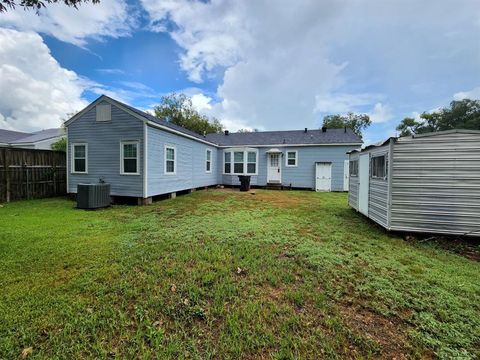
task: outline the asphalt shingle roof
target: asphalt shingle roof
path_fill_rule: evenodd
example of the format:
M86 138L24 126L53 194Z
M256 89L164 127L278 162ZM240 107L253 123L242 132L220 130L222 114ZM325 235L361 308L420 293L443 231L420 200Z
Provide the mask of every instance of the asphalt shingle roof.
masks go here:
M50 128L52 129L47 129L36 132L29 134L25 134L25 136L21 138L14 141L10 142L14 144L27 143L32 143L40 141L49 139L60 136L65 135L65 133L64 129L60 128Z
M30 135L29 133L20 132L0 129L0 143L10 143Z
M229 133L229 135L222 134L207 134L205 139L223 146L256 145L280 145L305 144L309 145L322 144L360 143L363 141L350 129L327 129L325 133L324 131L315 129L306 131L302 130L278 131L250 132L246 133Z

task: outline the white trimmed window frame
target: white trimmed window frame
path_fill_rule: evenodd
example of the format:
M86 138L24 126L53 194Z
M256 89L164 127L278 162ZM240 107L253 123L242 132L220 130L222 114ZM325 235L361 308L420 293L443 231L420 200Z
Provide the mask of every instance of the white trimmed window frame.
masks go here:
M123 175L140 175L140 170L139 172L140 164L140 158L139 143L141 143L137 140L132 140L134 141L121 141L120 144L120 174ZM124 169L124 159L125 161L124 152L124 145L136 145L136 171L135 173L131 172L125 172ZM130 159L134 159L132 158L127 158Z
M71 174L88 174L88 143L82 142L76 142L71 144ZM76 171L75 166L75 158L76 160L75 153L75 147L78 146L84 146L85 148L85 158L84 156L85 162L85 171Z
M288 167L297 167L298 165L298 151L296 150L288 150L286 151L285 162L285 166ZM288 158L289 153L294 153L295 155L295 163L296 164L292 165L288 163L289 157Z
M205 156L205 172L208 173L212 173L212 167L213 151L210 149L206 149ZM210 154L210 159L208 158L208 154Z
M223 151L223 162L222 175L249 175L254 176L258 175L259 155L259 151L255 148L228 148ZM234 160L234 152L243 152L243 173L234 173L234 167L235 162ZM256 152L255 173L248 173L248 152ZM230 173L225 173L225 154L230 152ZM252 164L252 162L249 163Z
M176 146L172 145L165 144L164 147L164 174L167 175L176 175L177 169L177 155ZM174 157L173 162L174 166L174 171L172 172L168 172L167 169L167 161L171 161L173 160L167 159L167 149L173 149L174 151Z

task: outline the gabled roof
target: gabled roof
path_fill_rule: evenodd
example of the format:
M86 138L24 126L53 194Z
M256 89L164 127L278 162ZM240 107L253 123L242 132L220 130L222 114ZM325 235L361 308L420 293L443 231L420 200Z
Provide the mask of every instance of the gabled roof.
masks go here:
M12 141L11 144L16 144L35 143L41 141L46 140L65 135L65 132L63 128L50 128L52 129L47 129L36 132L29 134L24 134L27 135L15 141Z
M226 136L224 133L218 134L207 134L205 138L222 146L233 146L250 145L252 146L271 145L332 145L351 144L360 145L363 141L350 129L328 129L324 132L321 130L300 130L278 131L249 132L245 133L230 133Z
M228 136L223 133L217 134L208 134L205 136L158 118L148 113L109 97L105 95L102 95L81 111L75 115L65 123L67 127L101 101L106 101L128 112L141 120L149 122L150 125L157 125L163 128L213 145L226 146L237 146L250 145L254 146L271 145L337 145L348 144L361 145L362 141L351 129L327 129L326 133L321 130L309 130L306 132L303 130L279 131L252 132L250 133L230 133Z
M85 113L92 109L97 104L102 101L108 102L128 112L141 120L150 122L151 123L159 125L165 128L170 129L174 132L178 132L183 134L189 137L193 137L203 142L209 142L204 136L192 131L158 118L146 112L133 107L129 105L114 99L105 95L102 95L94 101L84 109L65 122L65 126L69 127L68 126L79 118Z
M7 130L0 129L0 143L2 143L7 144L15 141L28 136L30 135L29 133Z

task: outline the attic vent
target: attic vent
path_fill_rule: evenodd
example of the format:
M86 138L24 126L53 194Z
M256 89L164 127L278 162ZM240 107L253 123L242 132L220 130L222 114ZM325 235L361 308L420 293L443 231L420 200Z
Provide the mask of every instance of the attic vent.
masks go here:
M102 122L103 121L111 121L111 105L109 104L98 104L96 107L96 121Z

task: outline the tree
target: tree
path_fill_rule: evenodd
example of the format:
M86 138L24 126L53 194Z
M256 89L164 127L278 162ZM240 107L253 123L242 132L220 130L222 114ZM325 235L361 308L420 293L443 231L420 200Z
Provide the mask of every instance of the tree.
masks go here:
M362 132L371 125L371 120L367 114L355 114L350 112L346 115L328 115L324 117L323 122L323 127L330 128L344 128L346 127L352 129L355 134L362 138Z
M36 9L37 13L42 8L46 8L45 4L59 3L63 3L67 6L77 9L79 5L83 2L87 3L91 1L94 5L100 2L100 0L0 0L0 13L5 12L10 9L13 10L16 6L20 6L26 9Z
M480 100L475 100L466 99L459 101L451 101L450 107L440 109L439 111L427 112L422 113L419 120L407 117L403 119L395 130L400 131L400 136L405 136L430 132L441 131L455 129L467 129L480 130Z
M63 137L56 142L51 144L51 149L53 150L66 152L67 148L67 141L65 137Z
M223 128L218 119L214 118L210 119L193 108L192 102L190 98L183 94L172 93L172 94L162 97L160 105L154 106L154 115L161 119L183 127L199 134L216 133L222 132Z

